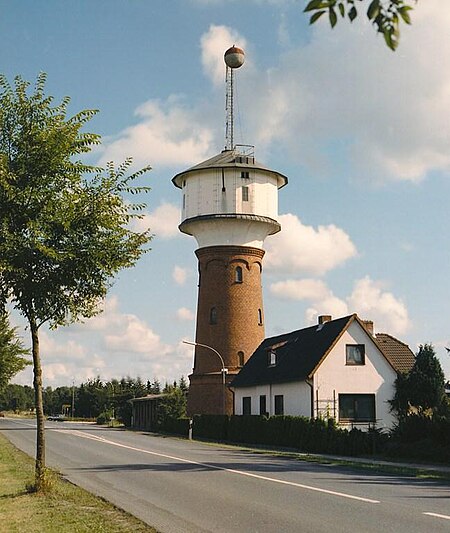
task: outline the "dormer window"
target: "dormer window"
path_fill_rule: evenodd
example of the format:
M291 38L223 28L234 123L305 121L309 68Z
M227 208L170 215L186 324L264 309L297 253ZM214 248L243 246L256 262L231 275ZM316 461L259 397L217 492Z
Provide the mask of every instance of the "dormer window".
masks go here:
M346 365L365 365L365 344L346 344Z
M277 362L277 358L276 353L274 350L270 350L268 353L268 366L275 366Z

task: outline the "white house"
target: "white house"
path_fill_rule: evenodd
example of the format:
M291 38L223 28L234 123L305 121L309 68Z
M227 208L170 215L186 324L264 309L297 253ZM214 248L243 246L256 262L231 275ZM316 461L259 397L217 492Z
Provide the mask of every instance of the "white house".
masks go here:
M387 402L393 397L395 380L398 372L407 372L414 364L414 355L407 345L387 334L373 334L373 322L361 320L354 314L334 320L329 316L321 316L317 325L274 337L265 339L250 358L231 384L234 395L235 414L278 414L333 418L342 426L366 428L372 426L389 429L395 421Z

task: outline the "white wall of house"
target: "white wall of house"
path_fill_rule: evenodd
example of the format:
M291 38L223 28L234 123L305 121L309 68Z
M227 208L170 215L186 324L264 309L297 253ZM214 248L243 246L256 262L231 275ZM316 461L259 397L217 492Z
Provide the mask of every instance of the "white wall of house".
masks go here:
M235 414L239 415L243 415L243 397L251 397L251 415L260 415L260 396L265 394L267 412L271 415L275 415L275 401L274 399L276 395L283 395L284 413L297 416L311 416L311 388L304 382L297 382L293 383L284 383L263 385L252 387L235 388Z
M375 394L375 415L378 427L387 428L392 427L394 418L389 409L388 400L392 399L394 392L394 384L396 377L396 373L362 327L355 320L344 333L332 350L317 370L313 378L314 385L315 417L319 408L323 415L327 405L338 411L338 404L339 394ZM346 365L346 344L365 344L365 365Z

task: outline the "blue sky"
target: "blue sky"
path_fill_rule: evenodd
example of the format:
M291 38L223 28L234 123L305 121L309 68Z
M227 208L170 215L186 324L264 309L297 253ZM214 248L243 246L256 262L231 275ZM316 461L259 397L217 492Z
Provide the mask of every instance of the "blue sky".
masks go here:
M87 107L101 110L87 128L103 135L103 147L90 156L97 163L133 156L136 168L150 163L153 168L143 181L152 188L143 225L149 225L155 235L150 251L134 269L120 273L99 317L55 332L41 332L45 384L57 386L99 375L105 379L127 375L170 380L191 373L193 351L180 340L195 338L196 278L195 240L177 232L181 196L171 182L172 175L220 152L224 145L224 51L234 43L246 49L246 64L237 72L236 142L255 145L256 159L288 176L290 184L279 192L279 208L282 233L266 240L264 283L266 336L307 326L323 313L336 317L353 312L374 321L376 331L394 334L416 350L418 343L433 342L449 379L450 359L443 347L450 345L450 240L448 231L450 186L450 39L450 9L437 0L421 0L413 14L413 27L403 29L400 48L393 54L363 19L330 30L325 20L311 28L301 10L302 0L176 0L16 1L0 1L0 36L1 72L11 79L18 73L32 82L41 70L48 73L47 93L59 98L70 94L72 114ZM32 384L30 368L16 377L16 382Z

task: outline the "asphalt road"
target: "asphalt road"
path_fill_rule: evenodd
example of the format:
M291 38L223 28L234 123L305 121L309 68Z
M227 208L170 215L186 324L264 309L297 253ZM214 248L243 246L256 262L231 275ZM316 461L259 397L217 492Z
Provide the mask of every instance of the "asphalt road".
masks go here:
M385 532L406 533L450 532L450 486L442 483L392 475L369 474L341 467L320 465L229 448L115 429L65 422L46 422L47 464L60 470L71 481L107 499L163 532L265 532L359 532ZM35 443L35 424L33 420L0 419L0 431L19 448L33 456Z

